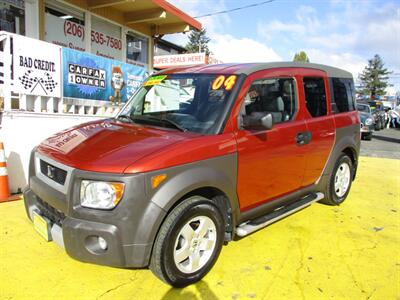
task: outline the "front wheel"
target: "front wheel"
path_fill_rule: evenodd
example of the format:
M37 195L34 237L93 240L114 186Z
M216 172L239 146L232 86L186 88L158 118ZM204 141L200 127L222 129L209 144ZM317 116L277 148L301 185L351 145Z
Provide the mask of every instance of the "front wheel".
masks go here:
M223 218L219 210L212 201L202 197L195 196L185 200L173 209L169 214L162 225L156 239L151 257L150 268L153 273L159 278L165 282L175 287L183 287L198 281L205 276L215 263L218 257L222 247L224 236L224 223Z
M352 162L348 155L342 153L337 160L334 167L330 178L326 188L325 194L325 198L321 202L326 204L333 205L339 205L345 200L348 195L351 186L354 173L353 166Z

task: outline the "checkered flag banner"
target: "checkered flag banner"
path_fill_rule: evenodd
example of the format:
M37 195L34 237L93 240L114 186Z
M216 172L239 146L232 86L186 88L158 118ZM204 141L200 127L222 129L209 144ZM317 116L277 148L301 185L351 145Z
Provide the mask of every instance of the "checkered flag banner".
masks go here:
M37 78L34 78L30 77L33 72L32 70L29 70L25 72L25 74L21 77L19 77L19 79L22 85L26 90L31 88L33 85L33 84L37 82Z
M56 86L58 83L52 78L50 74L46 72L45 74L44 74L46 78L45 79L37 77L33 77L32 75L33 71L28 69L22 77L18 77L21 83L25 90L26 90L30 89L30 93L31 92L35 89L37 85L41 86L47 96L48 92L52 92L55 90Z
M53 91L58 83L54 81L54 80L49 73L45 73L47 80L45 80L41 79L43 84L44 84L45 89L51 92L53 92Z

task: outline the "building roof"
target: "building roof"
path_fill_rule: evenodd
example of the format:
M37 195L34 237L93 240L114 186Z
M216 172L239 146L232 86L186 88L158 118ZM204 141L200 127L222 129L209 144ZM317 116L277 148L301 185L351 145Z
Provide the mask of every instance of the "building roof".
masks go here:
M337 68L325 65L320 64L297 62L272 62L268 63L262 63L224 64L204 65L200 65L167 69L162 73L215 73L238 74L243 74L247 75L261 70L279 68L306 68L320 70L326 72L328 77L353 78L352 74L350 72Z
M168 41L164 39L160 39L155 42L156 45L163 45L167 47L175 50L180 53L185 53L187 51L186 48L185 48L181 46Z
M202 24L165 0L67 0L65 1L79 7L90 11L105 18L126 26L145 34L150 35L160 35L172 33L185 32L194 29L199 30L202 28Z

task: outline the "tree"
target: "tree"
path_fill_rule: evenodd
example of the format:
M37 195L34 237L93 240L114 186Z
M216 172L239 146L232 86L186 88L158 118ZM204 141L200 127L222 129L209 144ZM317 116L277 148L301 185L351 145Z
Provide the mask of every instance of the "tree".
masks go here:
M368 60L368 65L366 66L361 74L359 74L359 78L361 86L361 88L359 92L365 95L369 95L371 99L375 99L379 95L384 95L386 87L388 86L388 82L389 78L387 75L391 73L387 68L384 68L384 63L381 57L377 53L373 58Z
M193 53L204 52L208 55L210 54L209 47L208 49L208 44L210 40L211 39L206 36L206 29L202 28L200 31L192 30L189 35L189 41L187 45L184 47L187 49L188 53Z
M306 62L310 62L310 61L305 51L301 51L297 53L295 53L293 60L293 61Z

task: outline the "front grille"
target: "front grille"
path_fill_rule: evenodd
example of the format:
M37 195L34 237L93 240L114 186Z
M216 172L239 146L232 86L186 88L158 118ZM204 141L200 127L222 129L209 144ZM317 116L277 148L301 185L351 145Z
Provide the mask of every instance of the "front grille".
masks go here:
M67 171L63 170L48 163L42 160L40 160L40 169L42 174L54 181L62 185L64 185L66 180L67 175Z
M40 206L40 210L41 214L47 218L52 222L57 224L60 226L61 226L63 221L65 218L65 214L60 211L59 211L38 197L37 196L37 201Z

